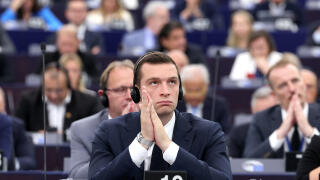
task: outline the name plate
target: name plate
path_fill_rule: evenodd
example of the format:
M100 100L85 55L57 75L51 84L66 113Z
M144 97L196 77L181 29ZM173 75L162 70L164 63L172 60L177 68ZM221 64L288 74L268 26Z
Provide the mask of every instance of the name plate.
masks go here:
M185 171L145 171L144 174L144 180L187 180L187 172Z

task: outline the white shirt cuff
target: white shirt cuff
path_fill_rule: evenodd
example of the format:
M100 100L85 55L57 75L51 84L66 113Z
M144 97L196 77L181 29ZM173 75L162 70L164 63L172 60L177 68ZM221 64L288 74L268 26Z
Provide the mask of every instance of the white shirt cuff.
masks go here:
M309 137L306 137L306 141L308 145L310 143L312 138L314 135L318 135L318 137L320 133L319 132L317 128L314 128L312 135L308 138Z
M132 143L129 146L129 153L132 160L137 167L140 168L141 165L144 160L146 159L147 155L147 151L135 138Z
M171 165L175 162L179 149L179 147L176 143L172 142L171 142L169 146L163 154L163 159Z
M284 138L278 139L277 136L277 131L274 131L269 137L269 142L271 147L273 151L276 151L281 147L284 142Z

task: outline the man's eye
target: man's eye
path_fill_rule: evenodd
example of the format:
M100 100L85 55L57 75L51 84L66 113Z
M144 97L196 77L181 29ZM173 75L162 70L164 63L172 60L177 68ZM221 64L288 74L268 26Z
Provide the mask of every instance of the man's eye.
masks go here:
M159 84L155 81L151 82L151 85L155 85Z
M171 80L170 83L171 84L173 85L177 83L176 82L175 80Z

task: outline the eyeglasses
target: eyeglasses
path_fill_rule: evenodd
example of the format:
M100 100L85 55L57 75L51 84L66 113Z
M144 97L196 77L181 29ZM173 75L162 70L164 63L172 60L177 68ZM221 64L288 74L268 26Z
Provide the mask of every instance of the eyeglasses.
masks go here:
M122 94L123 96L126 92L127 94L128 88L130 90L134 87L130 86L131 87L124 86L120 86L122 87L111 89L107 89L105 90L113 92L117 94Z

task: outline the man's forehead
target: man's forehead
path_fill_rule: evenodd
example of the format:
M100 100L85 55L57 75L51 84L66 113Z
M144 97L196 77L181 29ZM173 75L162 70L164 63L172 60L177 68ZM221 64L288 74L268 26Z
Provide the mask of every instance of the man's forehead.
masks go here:
M165 78L178 77L178 72L175 65L171 63L165 63L157 64L145 63L141 66L140 70L142 74L142 78L148 78L146 79L155 78Z
M287 64L289 65L279 67L274 69L274 70L270 72L270 80L272 81L279 82L285 79L295 76L300 77L299 71L297 67L291 64Z

